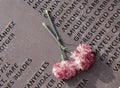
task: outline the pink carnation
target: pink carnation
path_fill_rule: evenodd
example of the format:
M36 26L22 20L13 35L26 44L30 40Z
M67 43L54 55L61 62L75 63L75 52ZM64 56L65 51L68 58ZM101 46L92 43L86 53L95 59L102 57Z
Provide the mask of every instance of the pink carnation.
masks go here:
M90 46L85 44L79 44L79 46L77 48L70 57L74 59L83 58L87 55L85 54L91 54L91 50L92 51Z
M85 44L80 44L77 48L72 54L70 57L74 59L74 61L70 61L70 60L63 61L59 63L54 64L53 67L52 73L56 76L55 77L62 79L69 79L74 76L76 75L76 71L81 71L82 69L82 71L86 70L92 65L94 61L94 57L92 53L91 53L92 51L90 46Z
M94 57L92 53L90 52L92 51L90 46L85 44L80 44L74 52L70 57L74 59L75 59L75 63L78 64L76 66L78 67L76 67L78 71L81 70L86 70L92 65L94 61Z
M66 60L67 61L63 61L59 63L54 64L53 67L52 73L53 73L55 77L62 79L68 79L76 75L76 70L75 66L76 68L74 61Z

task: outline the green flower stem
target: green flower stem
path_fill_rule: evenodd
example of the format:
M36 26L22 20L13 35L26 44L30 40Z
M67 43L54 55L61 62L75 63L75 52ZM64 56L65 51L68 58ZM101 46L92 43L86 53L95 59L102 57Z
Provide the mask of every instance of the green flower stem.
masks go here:
M52 36L56 41L58 43L61 53L61 57L62 61L65 60L63 55L62 52L63 51L65 50L65 47L62 45L61 44L59 41L53 34L45 23L42 23L42 25L46 28L44 29L48 29L47 30Z
M61 55L61 60L64 61L65 61L64 55L63 55L61 47L59 46L60 51Z
M60 42L60 38L61 39L57 31L53 22L49 11L47 10L45 10L45 12L47 15L51 25L54 31L54 34L44 22L43 25L53 37L56 41L58 44L61 51L61 58L63 62L65 60L63 54L62 55L62 51L65 52L72 54L71 53L71 52L67 50L65 46Z
M47 15L52 27L53 28L56 35L57 41L58 43L59 41L59 44L64 52L65 48L66 49L66 47L64 47L62 43L61 44L60 39L59 34L58 34L53 22L51 18L50 14L48 10L45 10L45 12Z
M42 24L52 36L56 41L63 51L64 49L65 51L65 48L59 41L53 34L45 23L42 23Z
M62 61L65 61L65 59L62 53L61 56Z
M47 11L49 10L45 10L45 12L47 15L53 29L54 29L56 36L57 40L60 40L60 38L56 30L52 20L49 12Z
M73 52L66 50L64 51L68 53L70 54L73 54Z

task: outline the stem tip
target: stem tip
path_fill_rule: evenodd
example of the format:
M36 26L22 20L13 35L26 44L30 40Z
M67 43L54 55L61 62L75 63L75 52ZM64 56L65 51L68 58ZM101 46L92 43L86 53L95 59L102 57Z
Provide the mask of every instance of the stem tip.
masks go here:
M48 14L48 10L45 10L45 13Z

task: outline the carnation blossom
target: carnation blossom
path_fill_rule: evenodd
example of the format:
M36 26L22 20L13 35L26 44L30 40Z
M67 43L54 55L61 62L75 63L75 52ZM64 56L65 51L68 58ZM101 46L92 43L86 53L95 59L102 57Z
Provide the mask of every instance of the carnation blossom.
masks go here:
M76 49L72 54L70 57L74 59L77 59L86 57L86 54L91 54L92 51L90 46L85 44L79 44L79 45Z
M55 64L53 66L52 74L53 73L55 77L62 79L69 79L74 76L76 75L76 65L75 67L76 63L75 65L74 61L66 60L67 61L63 61Z
M75 76L77 71L81 71L82 69L82 71L86 70L93 64L94 60L94 55L90 52L92 51L90 46L89 46L85 44L80 44L77 48L71 55L70 58L71 56L74 60L75 61L67 60L54 64L53 67L52 73L53 73L55 77L62 79L69 79L74 76Z
M76 64L77 68L76 66L77 71L82 70L86 70L93 64L94 60L94 55L90 52L92 52L92 50L90 46L85 44L80 44L77 48L71 55L70 57L76 60L75 61L75 62L77 65Z

